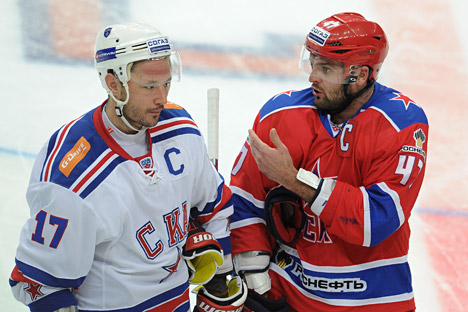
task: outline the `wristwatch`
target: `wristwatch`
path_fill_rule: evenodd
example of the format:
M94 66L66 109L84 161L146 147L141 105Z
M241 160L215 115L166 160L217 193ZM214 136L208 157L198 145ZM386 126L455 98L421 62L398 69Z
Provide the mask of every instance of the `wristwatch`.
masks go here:
M313 173L302 168L300 168L296 176L297 179L303 183L315 189L316 190L317 189L320 182L320 178L319 178Z

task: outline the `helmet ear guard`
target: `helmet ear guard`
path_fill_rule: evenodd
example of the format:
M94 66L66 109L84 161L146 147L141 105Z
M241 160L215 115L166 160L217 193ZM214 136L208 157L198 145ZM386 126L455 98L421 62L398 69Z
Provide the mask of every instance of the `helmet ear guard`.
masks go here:
M299 236L304 226L306 218L302 205L302 201L299 196L282 186L279 186L268 193L264 202L265 203L264 210L267 227L272 235L281 243L287 245L292 245Z

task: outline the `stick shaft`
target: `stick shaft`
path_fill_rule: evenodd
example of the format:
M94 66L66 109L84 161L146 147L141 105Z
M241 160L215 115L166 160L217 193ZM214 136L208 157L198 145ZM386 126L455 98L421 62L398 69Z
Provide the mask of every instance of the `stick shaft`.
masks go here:
M208 112L208 119L207 117L208 125L208 136L207 141L208 155L214 166L218 169L219 149L219 88L211 88L207 90Z

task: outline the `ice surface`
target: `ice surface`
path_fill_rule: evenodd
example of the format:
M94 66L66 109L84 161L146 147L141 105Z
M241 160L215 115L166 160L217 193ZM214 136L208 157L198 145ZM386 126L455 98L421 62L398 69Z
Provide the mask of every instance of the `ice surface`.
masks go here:
M418 4L401 0L355 1L257 0L228 2L212 0L183 1L107 0L9 0L0 2L0 32L2 69L0 79L1 100L0 133L0 235L3 239L0 249L0 302L1 311L28 311L13 299L7 281L14 264L14 255L21 227L29 214L24 195L34 157L51 133L59 127L101 103L106 98L92 66L93 40L98 29L106 24L134 20L149 22L171 37L181 54L185 70L182 81L172 85L170 100L184 106L192 115L206 137L206 89L214 87L220 88L220 150L219 169L228 182L230 169L260 106L272 96L283 91L308 87L307 79L295 66L301 44L313 24L335 12L356 11L381 24L386 31L390 42L390 52L378 81L392 86L407 94L427 111L431 127L428 163L425 182L411 220L413 232L409 256L412 269L418 311L464 311L468 303L467 265L468 215L468 156L463 127L468 117L466 105L467 91L468 22L463 13L467 8L464 1L427 0Z

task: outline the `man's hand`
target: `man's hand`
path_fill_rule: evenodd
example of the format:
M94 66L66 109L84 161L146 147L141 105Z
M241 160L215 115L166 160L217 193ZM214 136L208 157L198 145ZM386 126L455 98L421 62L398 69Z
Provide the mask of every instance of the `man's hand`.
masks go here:
M281 140L275 128L270 129L270 138L275 148L270 147L260 139L252 129L249 130L249 138L250 150L255 160L260 171L270 179L285 187L298 195L307 202L310 202L314 197L315 193L315 189L297 180L296 176L298 172L294 165L288 149Z
M273 144L277 148L273 148L269 146L260 139L253 130L249 129L250 145L251 152L261 172L266 175L270 179L286 187L294 183L298 170L294 167L293 162L287 147L283 143L277 133L276 129L272 128L270 132L270 138Z

